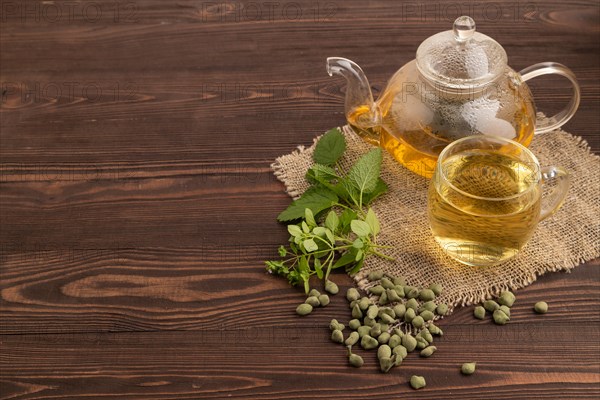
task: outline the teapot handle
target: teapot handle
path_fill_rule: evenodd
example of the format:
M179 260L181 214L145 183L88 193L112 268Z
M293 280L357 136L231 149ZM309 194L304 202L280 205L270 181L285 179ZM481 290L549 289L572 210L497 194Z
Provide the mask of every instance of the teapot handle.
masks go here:
M528 67L519 72L523 81L526 81L539 76L551 74L557 74L566 77L571 83L573 87L573 95L565 108L552 117L548 118L547 122L541 123L537 125L534 133L537 134L549 132L560 127L572 118L579 106L581 94L579 85L572 70L562 64L553 62L543 62Z

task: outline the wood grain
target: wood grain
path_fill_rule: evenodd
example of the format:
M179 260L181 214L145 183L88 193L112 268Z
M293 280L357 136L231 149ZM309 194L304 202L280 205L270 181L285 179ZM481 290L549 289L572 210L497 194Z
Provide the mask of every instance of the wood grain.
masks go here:
M319 399L324 398L363 399L370 395L383 398L464 399L597 399L600 395L600 261L594 260L569 273L551 273L519 292L510 323L505 328L472 318L472 308L461 308L440 323L445 332L435 356L425 361L414 354L387 376L377 371L374 354L365 354L366 365L360 371L347 366L343 349L329 342L327 324L331 318L346 320L351 316L342 296L334 297L331 305L302 320L293 311L303 294L265 273L262 261L276 257L276 246L287 238L285 230L274 218L290 201L268 167L275 157L312 142L314 136L343 122L344 81L326 76L325 57L343 55L361 64L377 94L394 71L413 57L420 41L450 27L455 16L471 14L480 30L498 40L507 50L510 65L517 71L536 62L558 61L574 69L582 88L582 106L564 129L587 139L595 153L600 151L599 15L597 1L438 3L373 1L281 2L276 5L244 1L217 2L138 0L109 2L46 2L2 1L0 23L0 399ZM541 78L530 82L539 110L550 113L559 111L570 95L566 80ZM428 387L413 392L406 384L411 374L426 375ZM460 376L459 365L467 361L478 361L478 373L469 377ZM551 312L540 317L532 311L533 303L547 300ZM334 275L344 290L352 284L348 276ZM56 21L51 11L63 11Z

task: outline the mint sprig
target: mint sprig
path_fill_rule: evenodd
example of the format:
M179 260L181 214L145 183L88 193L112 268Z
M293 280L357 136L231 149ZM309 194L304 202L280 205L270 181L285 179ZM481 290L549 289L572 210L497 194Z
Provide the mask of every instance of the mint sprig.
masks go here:
M363 155L346 173L339 162L346 148L346 143L343 135L339 129L331 129L318 141L313 154L314 165L306 172L306 179L311 185L300 198L296 200L277 217L280 222L297 222L288 225L289 239L288 246L279 246L279 254L283 260L266 262L267 271L285 277L293 285L302 284L308 294L310 289L309 278L315 274L319 279L327 280L332 270L343 267L351 274L359 271L367 257L372 255L392 259L378 251L386 246L378 246L376 239L381 227L376 215L369 206L373 201L387 191L387 184L379 177L383 153L378 147Z

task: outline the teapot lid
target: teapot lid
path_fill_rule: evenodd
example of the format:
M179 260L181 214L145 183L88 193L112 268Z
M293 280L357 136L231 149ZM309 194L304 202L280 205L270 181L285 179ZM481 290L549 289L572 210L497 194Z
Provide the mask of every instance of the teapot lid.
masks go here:
M423 42L417 50L416 59L418 69L424 77L436 83L452 88L468 88L479 87L494 80L503 73L507 64L507 55L501 45L491 38L476 31L475 21L467 16L461 16L454 21L453 30L441 32L430 37Z

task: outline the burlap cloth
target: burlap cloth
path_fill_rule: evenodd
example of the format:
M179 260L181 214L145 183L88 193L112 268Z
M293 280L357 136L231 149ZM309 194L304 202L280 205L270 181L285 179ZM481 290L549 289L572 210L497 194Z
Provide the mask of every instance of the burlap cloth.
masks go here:
M390 274L404 276L408 284L421 287L436 283L443 284L444 291L439 301L448 303L451 310L457 305L465 305L479 302L507 289L515 290L531 284L538 276L551 271L568 271L580 264L600 256L600 157L591 152L587 142L561 130L535 136L530 148L543 166L562 166L571 173L571 187L565 203L557 213L540 223L532 239L516 258L493 267L479 268L465 266L449 258L435 241L429 228L427 216L427 190L429 181L405 169L385 152L381 171L382 177L389 186L389 192L374 202L373 207L381 222L381 231L377 243L392 246L386 253L397 260L393 262L373 256L366 261L361 271L354 276L357 286L364 290L370 283L364 278L369 271L382 270ZM296 199L309 187L304 175L312 163L314 144L308 148L301 146L294 152L277 158L272 167L278 179L284 183L288 194ZM371 147L346 126L343 130L347 143L347 150L341 162L345 169Z

